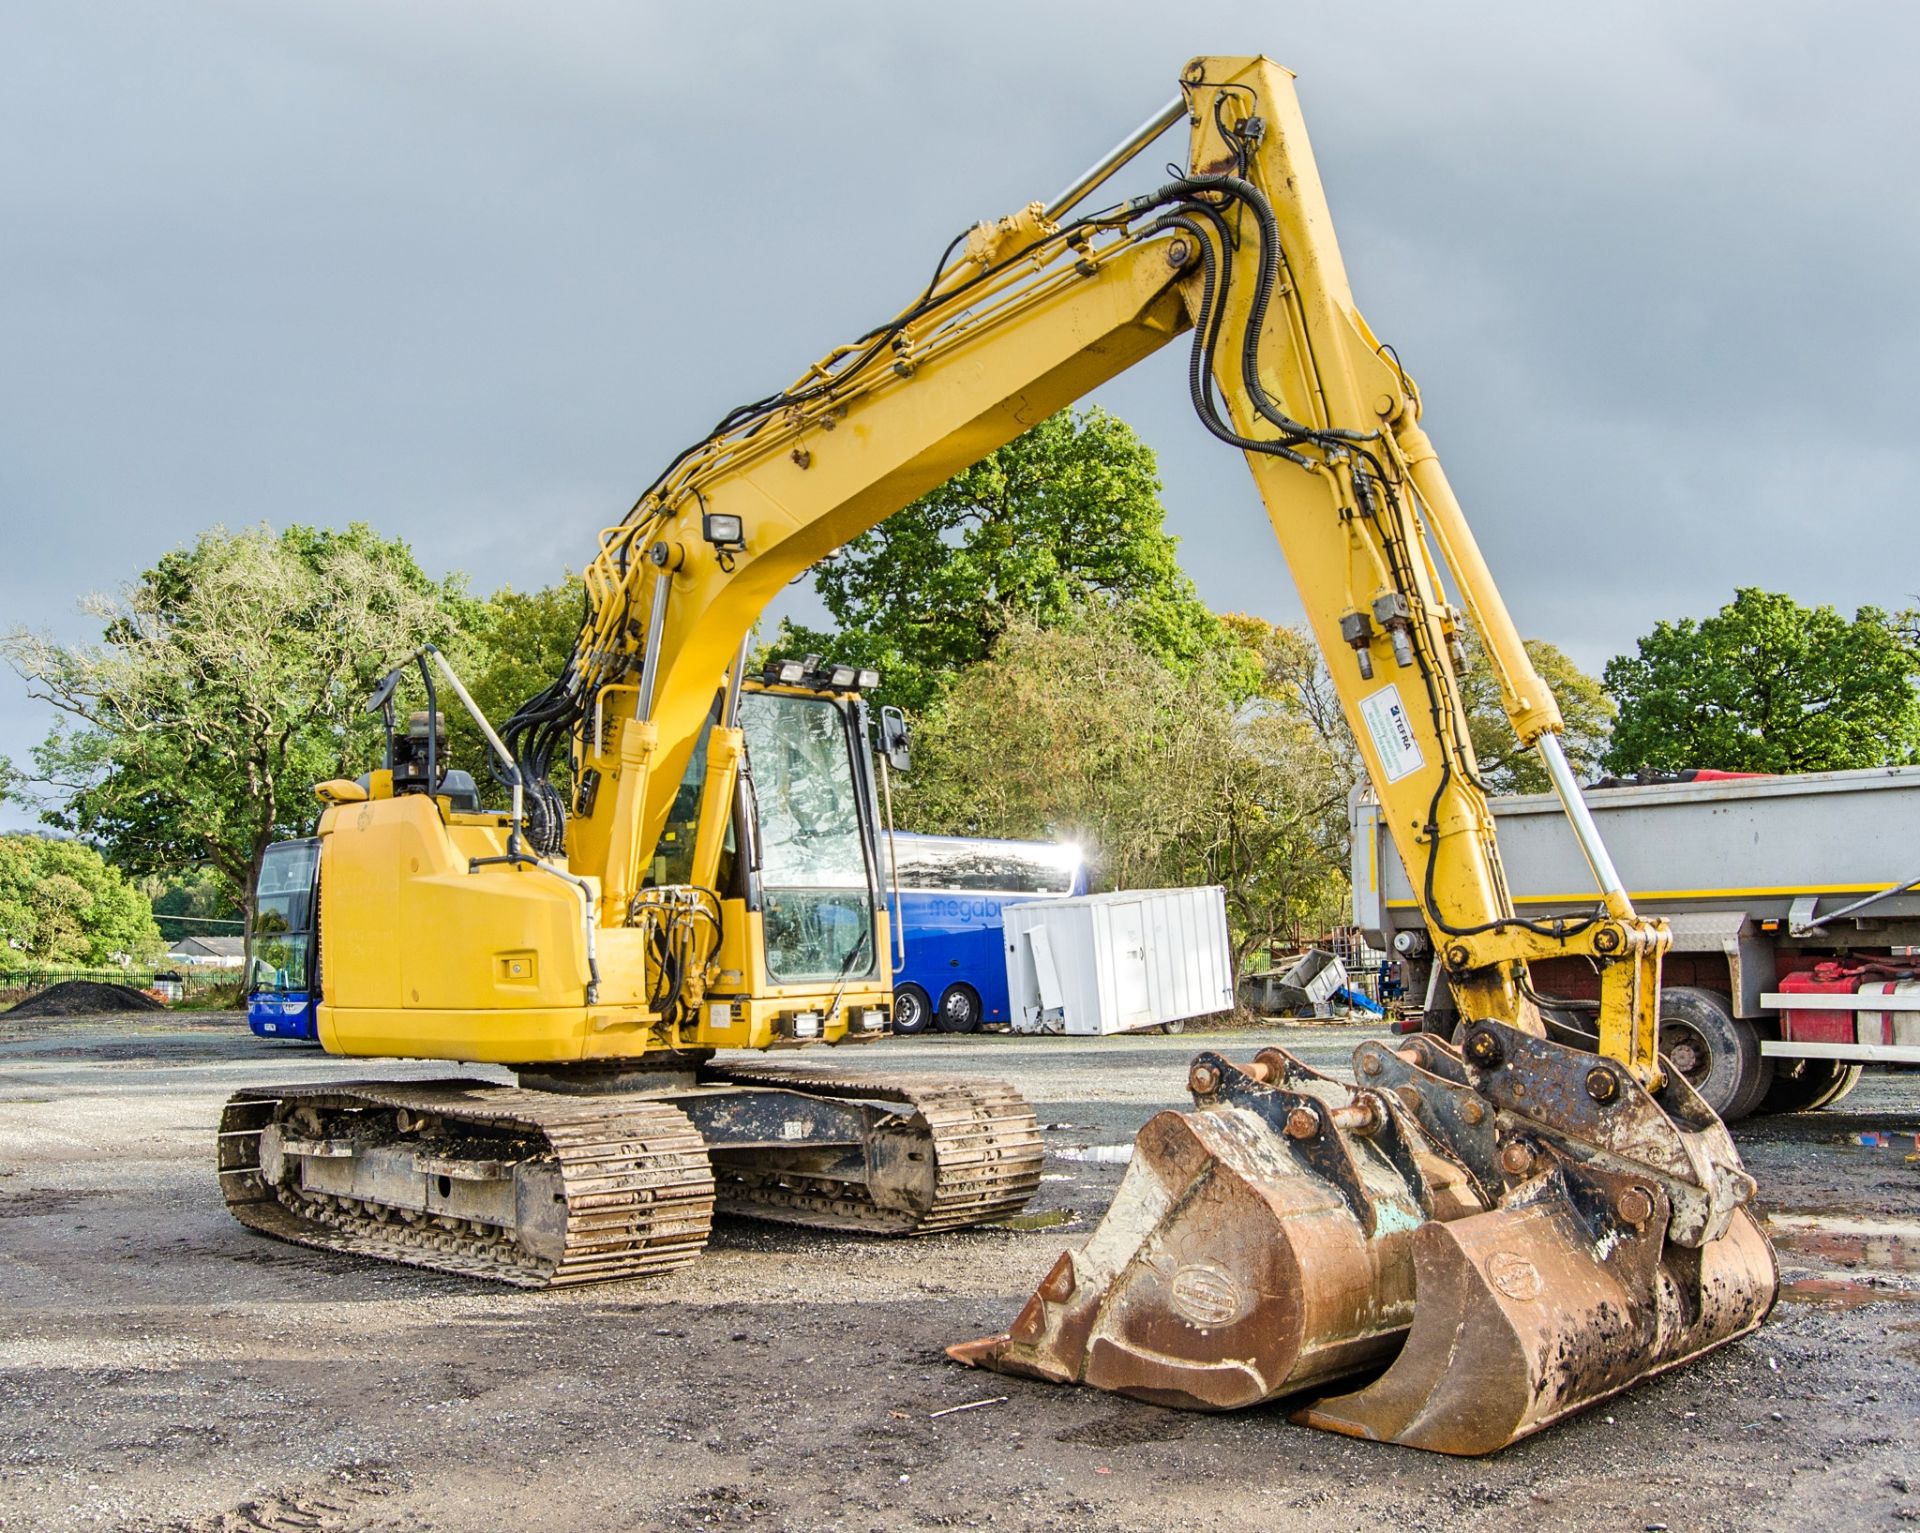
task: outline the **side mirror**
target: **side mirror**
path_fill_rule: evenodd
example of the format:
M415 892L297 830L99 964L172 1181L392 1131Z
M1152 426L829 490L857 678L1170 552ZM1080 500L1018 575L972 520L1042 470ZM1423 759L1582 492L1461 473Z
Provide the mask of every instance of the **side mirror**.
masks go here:
M384 766L390 772L395 765L395 726L396 720L394 698L405 667L398 667L385 676L365 705L365 712L381 714L385 736Z
M893 770L904 773L910 770L910 729L900 708L885 705L880 711L879 732L880 749Z
M365 711L369 713L386 713L392 709L394 695L405 668L399 667L388 673L382 680L365 705Z

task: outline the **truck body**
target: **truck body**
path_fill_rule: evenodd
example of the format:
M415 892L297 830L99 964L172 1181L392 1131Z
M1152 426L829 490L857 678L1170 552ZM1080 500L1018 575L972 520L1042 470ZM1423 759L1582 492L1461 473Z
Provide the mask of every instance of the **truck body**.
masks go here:
M1637 908L1668 920L1673 934L1662 981L1723 998L1731 1015L1754 1029L1761 1058L1776 1061L1815 1059L1843 1064L1920 1063L1920 886L1920 766L1784 776L1714 777L1681 782L1588 789L1586 799ZM1371 942L1398 954L1410 998L1426 998L1429 1031L1450 1030L1452 1010L1412 884L1388 837L1378 805L1360 791L1351 802L1353 917ZM1592 908L1591 877L1553 794L1493 799L1505 871L1519 912L1530 917L1577 916ZM1577 960L1535 962L1533 984L1545 997L1582 1002L1597 994L1590 972Z

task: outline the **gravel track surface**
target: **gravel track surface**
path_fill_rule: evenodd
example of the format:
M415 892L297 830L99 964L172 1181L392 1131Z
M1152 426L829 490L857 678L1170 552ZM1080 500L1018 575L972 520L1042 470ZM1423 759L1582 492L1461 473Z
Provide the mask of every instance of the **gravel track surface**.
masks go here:
M1256 1529L1381 1528L1729 1529L1905 1527L1920 1520L1920 1278L1920 1242L1895 1226L1920 1222L1920 1074L1870 1074L1841 1112L1741 1124L1738 1137L1781 1233L1786 1299L1760 1334L1485 1461L1455 1461L1294 1428L1279 1408L1205 1417L955 1367L941 1347L1006 1325L1061 1247L1080 1242L1111 1198L1122 1165L1085 1154L1125 1143L1153 1111L1182 1104L1186 1061L1208 1046L1239 1059L1275 1042L1342 1073L1363 1031L1330 1028L1089 1042L992 1037L901 1040L861 1052L858 1065L1003 1077L1034 1101L1050 1152L1036 1209L1072 1215L1052 1228L976 1230L902 1243L721 1220L704 1259L665 1278L537 1294L298 1249L246 1233L224 1213L211 1168L214 1125L223 1097L237 1086L353 1075L436 1076L447 1066L343 1060L250 1038L236 1019L145 1015L55 1024L0 1020L0 1529L422 1531L426 1530L775 1529ZM931 1420L943 1408L1004 1396L998 1403ZM1881 1147L1851 1142L1874 1131L1905 1138Z

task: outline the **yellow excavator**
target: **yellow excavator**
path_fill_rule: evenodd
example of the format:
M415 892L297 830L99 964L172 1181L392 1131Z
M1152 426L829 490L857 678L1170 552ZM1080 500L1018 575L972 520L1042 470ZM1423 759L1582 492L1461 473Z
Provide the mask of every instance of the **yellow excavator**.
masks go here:
M444 788L435 707L392 737L387 770L320 788L318 1032L331 1052L508 1063L520 1084L384 1082L241 1091L221 1126L221 1183L243 1222L288 1239L539 1285L659 1270L697 1254L713 1207L822 1225L910 1232L998 1217L1031 1193L1040 1161L1032 1114L1010 1089L989 1084L726 1062L715 1051L854 1042L886 1032L889 938L862 675L807 657L747 675L747 635L771 597L811 565L935 485L1178 337L1188 337L1190 401L1211 434L1245 454L1465 1021L1454 1039L1364 1044L1349 1087L1274 1049L1241 1064L1204 1052L1187 1074L1193 1105L1147 1124L1109 1213L1083 1248L1062 1255L1006 1332L952 1348L962 1362L1199 1410L1310 1396L1298 1419L1339 1432L1453 1453L1482 1454L1759 1326L1777 1295L1777 1269L1727 1130L1655 1048L1665 924L1635 915L1560 749L1560 712L1525 652L1423 426L1420 391L1355 308L1290 74L1264 58L1200 57L1181 73L1178 97L1060 194L956 238L913 303L771 394L739 407L667 465L586 569L588 612L565 671L494 733L475 711L512 809L462 809ZM1461 703L1459 647L1469 624L1486 647L1513 730L1540 755L1598 885L1590 914L1541 922L1515 916ZM1573 955L1600 974L1597 1052L1549 1041L1528 962ZM1186 124L1186 168L1158 187L1113 201L1093 195L1161 133ZM441 658L421 657L421 674L470 700Z

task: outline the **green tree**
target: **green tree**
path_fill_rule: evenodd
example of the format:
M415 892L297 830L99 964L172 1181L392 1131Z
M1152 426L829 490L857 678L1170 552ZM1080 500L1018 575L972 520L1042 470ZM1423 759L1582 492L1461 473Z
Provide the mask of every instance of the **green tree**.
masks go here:
M455 661L472 697L496 732L521 704L552 682L566 664L583 618L584 587L579 576L569 573L550 586L522 594L506 586L473 608ZM448 719L449 753L452 763L473 773L486 803L504 807L509 794L493 780L491 751L457 699L443 690L441 702Z
M902 781L896 798L902 822L927 831L1076 840L1086 849L1096 882L1109 889L1220 882L1226 890L1236 965L1256 945L1330 917L1344 895L1337 840L1344 832L1344 792L1326 742L1297 709L1250 706L1236 696L1239 666L1220 662L1180 669L1144 650L1125 612L1092 607L1054 628L1021 613L1010 614L996 649L935 701L915 734L914 770Z
M117 599L94 598L86 606L104 625L101 643L71 648L19 628L0 636L0 652L26 681L31 695L56 707L64 717L35 752L47 823L83 835L129 873L161 875L207 865L250 901L260 857L274 840L310 829L318 813L312 783L365 770L379 752L378 722L362 710L365 697L382 674L426 642L448 643L473 607L457 580L437 583L425 577L405 544L356 524L341 532L295 526L278 535L263 526L235 533L217 528L164 557Z
M1106 888L1149 886L1169 875L1170 847L1199 830L1207 801L1204 787L1218 753L1227 706L1216 684L1203 672L1181 673L1143 653L1123 619L1095 609L1053 628L1024 613L1008 614L999 646L934 703L915 731L913 771L901 780L895 796L901 821L921 831L1072 840L1085 847L1093 876Z
M1520 744L1504 711L1492 666L1478 637L1470 632L1465 648L1466 664L1460 676L1462 698L1469 718L1469 733L1484 784L1496 794L1546 793L1552 787L1536 752ZM1544 640L1524 640L1525 651L1557 700L1566 726L1561 744L1576 775L1590 780L1600 775L1617 711L1600 680L1580 670L1560 649Z
M1884 611L1861 607L1850 622L1829 606L1805 607L1783 594L1742 587L1720 613L1702 620L1663 621L1638 642L1636 655L1616 657L1605 668L1605 687L1620 707L1605 765L1616 773L1694 768L1784 773L1860 768L1920 761L1920 696L1914 688L1915 658Z
M0 835L0 972L47 966L98 967L148 962L157 957L164 947L146 896L95 850L80 842L37 835Z
M1177 541L1166 533L1155 455L1124 422L1096 408L1052 416L850 543L815 571L815 587L839 630L835 634L784 623L771 648L784 655L812 652L882 670L882 699L923 713L955 672L988 656L1010 612L1046 626L1059 625L1090 605L1121 612L1142 653L1182 668L1226 652L1219 623L1203 604L1177 563Z
M244 929L244 903L237 889L213 867L202 866L169 876L147 874L138 881L138 887L148 898L163 941L172 942L188 936L234 935Z
M1220 796L1216 835L1203 844L1206 856L1194 880L1221 884L1226 891L1238 975L1249 953L1280 941L1293 948L1351 920L1347 868L1349 833L1343 776L1316 733L1301 720L1271 713L1242 723L1230 759L1235 769Z
M1221 618L1230 635L1253 658L1259 679L1250 698L1240 706L1234 759L1238 766L1218 809L1218 833L1209 847L1205 877L1226 887L1238 965L1255 946L1282 940L1292 947L1347 921L1348 798L1364 769L1323 656L1307 631L1236 612Z
M1363 768L1338 694L1321 653L1306 628L1273 623L1249 613L1227 613L1220 618L1225 630L1247 657L1253 679L1247 706L1255 713L1277 711L1300 721L1321 743L1329 758L1328 769L1338 779L1343 793L1356 782Z

